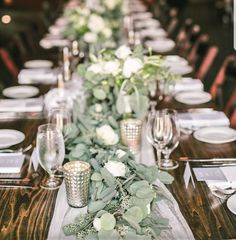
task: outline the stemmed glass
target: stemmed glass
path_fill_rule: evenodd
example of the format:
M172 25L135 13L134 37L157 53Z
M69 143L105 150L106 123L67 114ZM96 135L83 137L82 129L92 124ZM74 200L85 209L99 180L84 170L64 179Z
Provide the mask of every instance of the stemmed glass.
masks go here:
M46 170L49 175L49 179L45 182L41 183L41 187L45 189L53 190L59 188L60 184L61 184L61 180L55 177L54 175L58 168L62 163L64 159L65 155L65 149L64 142L62 134L55 125L51 124L45 124L40 126L39 126L37 134L36 145L36 150L37 154L40 164L44 170Z
M72 121L72 115L69 109L62 105L62 106L56 108L52 108L49 112L48 115L48 122L52 124L55 124L57 128L61 131L65 141L65 143L68 138L68 136L70 133Z
M162 152L165 146L171 141L173 133L173 123L167 109L163 109L165 110L156 111L156 113L153 113L149 114L146 131L146 135L148 140L155 148L157 152L157 156L158 164L159 169L166 169L166 167L162 164L161 157Z
M72 117L71 111L63 105L59 106L61 107L53 108L51 109L48 114L48 122L55 125L58 130L62 133L65 143L68 139L69 135L71 131ZM56 172L56 176L59 177L63 177L63 172L62 163L58 168Z
M170 155L174 150L174 149L178 147L179 143L180 133L180 128L177 113L175 110L168 109L168 113L170 116L172 123L172 130L173 132L172 137L168 144L166 145L162 151L164 158L162 162L162 166L169 170L175 169L179 166L178 162L171 159L170 160Z

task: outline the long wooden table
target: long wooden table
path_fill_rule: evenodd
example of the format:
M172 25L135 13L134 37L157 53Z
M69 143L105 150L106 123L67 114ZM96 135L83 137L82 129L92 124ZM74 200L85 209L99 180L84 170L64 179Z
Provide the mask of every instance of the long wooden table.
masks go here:
M0 188L0 239L18 240L42 240L46 239L54 209L57 191L48 191L41 189L4 189ZM184 163L180 163L180 168L169 172L175 177L174 183L168 187L176 199L184 216L193 232L196 239L231 239L236 238L236 216L228 210L225 202L212 195L205 183L200 182L196 182L196 189L191 185L186 189L183 181ZM183 156L187 156L191 158L236 157L236 146L235 142L226 144L218 145L208 144L197 141L190 135L182 135L179 147L174 152L172 156L175 160ZM0 122L0 128L7 128L20 130L25 133L26 138L22 145L26 146L31 143L34 143L38 126L46 120L26 120L25 119L8 122ZM186 109L185 105L178 103L173 100L169 100L158 105L159 108L168 107L173 107L177 109ZM213 107L213 103L202 105L200 107ZM41 178L35 177L35 185L38 185ZM45 171L39 170L39 176L43 176Z

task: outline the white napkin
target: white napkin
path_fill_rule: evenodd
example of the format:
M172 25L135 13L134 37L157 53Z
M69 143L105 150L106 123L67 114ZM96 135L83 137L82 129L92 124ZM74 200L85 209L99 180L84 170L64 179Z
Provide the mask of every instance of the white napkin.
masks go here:
M202 81L198 79L188 78L182 78L182 79L176 82L175 87L175 92L186 91L203 91L204 86L203 85Z
M215 187L219 187L223 189L231 187L234 188L236 188L236 177L235 173L236 171L236 167L232 166L228 166L230 167L221 167L219 168L222 172L226 179L225 181L223 180L210 180L206 181L206 183L210 189L215 190L214 186Z
M53 71L54 70L48 69L25 69L21 70L18 76L18 83L21 84L25 84L40 83L49 84L53 84L57 81L57 77Z
M156 27L156 28L160 27L160 22L158 20L151 18L147 19L140 20L136 22L135 23L135 28L143 28Z
M1 99L0 102L0 112L39 112L43 110L43 99L41 98L31 98L27 99Z
M184 113L179 113L178 115L180 126L183 128L197 128L209 126L227 126L230 124L229 120L226 115L222 112L218 111L211 111L209 112L204 112Z
M21 153L0 153L0 173L19 173L21 170L24 160L25 156L20 152Z

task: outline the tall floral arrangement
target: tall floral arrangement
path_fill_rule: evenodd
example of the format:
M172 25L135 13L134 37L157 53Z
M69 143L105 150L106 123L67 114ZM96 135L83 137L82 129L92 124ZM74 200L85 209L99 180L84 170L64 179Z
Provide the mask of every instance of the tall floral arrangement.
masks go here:
M104 50L97 56L91 56L91 63L83 64L78 67L79 72L85 79L85 89L87 96L87 107L84 113L77 111L78 120L67 142L68 156L69 160L82 160L90 163L92 167L92 172L89 193L88 213L77 217L73 223L64 226L65 235L76 235L78 239L96 239L100 240L111 239L115 240L124 239L157 239L162 229L168 227L168 220L154 214L151 210L160 199L153 184L157 178L168 184L174 180L168 173L159 171L156 165L149 167L135 162L134 155L120 141L119 121L125 113L142 118L148 106L148 90L155 86L155 79L163 76L162 59L158 56L145 56L139 46L133 51L126 46L122 46L116 50Z

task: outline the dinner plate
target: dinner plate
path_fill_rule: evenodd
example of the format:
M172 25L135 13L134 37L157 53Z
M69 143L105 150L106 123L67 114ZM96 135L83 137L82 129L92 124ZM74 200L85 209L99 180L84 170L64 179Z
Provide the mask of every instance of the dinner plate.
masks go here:
M166 57L166 62L169 63L167 64L172 66L179 65L184 65L184 66L188 65L188 61L185 59L177 55L169 55L167 56Z
M187 65L175 64L172 63L168 65L170 69L171 72L175 74L181 75L185 75L190 73L194 70L193 69L191 66Z
M25 68L50 68L54 65L53 64L51 61L47 60L31 60L24 63L24 65Z
M202 128L195 131L193 135L195 139L196 139L203 142L215 144L221 144L231 142L236 140L236 132L234 129L227 127L205 127L207 128Z
M151 28L153 27L150 28L142 29L140 32L141 37L143 38L148 37L153 39L156 38L165 38L167 35L166 31L164 29L158 28Z
M28 98L36 96L39 92L39 89L35 87L31 86L26 86L22 85L24 86L15 86L4 89L2 93L5 97L19 99L24 98Z
M212 98L210 94L206 92L202 91L191 91L187 92L181 92L175 95L175 100L181 103L183 103L189 105L201 104L209 102L211 99Z
M175 42L173 40L166 38L162 38L162 39L147 41L145 43L146 46L152 48L153 51L156 52L163 53L168 52L174 49L175 45Z
M236 214L236 194L232 195L227 201L227 206L230 211L234 214Z
M25 138L25 137L24 133L21 132L16 130L8 129L0 129L0 149L7 148L14 145L21 143Z

